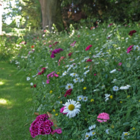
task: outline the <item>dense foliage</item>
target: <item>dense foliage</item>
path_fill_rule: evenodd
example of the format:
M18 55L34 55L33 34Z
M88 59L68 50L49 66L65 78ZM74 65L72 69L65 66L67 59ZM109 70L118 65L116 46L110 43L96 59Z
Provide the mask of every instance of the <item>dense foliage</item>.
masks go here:
M136 139L140 139L140 120L139 116L140 110L139 108L140 104L139 86L140 88L139 77L140 67L139 63L140 49L140 45L139 41L140 39L139 24L118 25L114 23L107 24L109 25L104 24L90 30L89 28L82 26L82 29L76 30L71 26L70 33L64 32L48 34L46 30L42 37L42 35L31 35L25 38L19 38L16 46L19 50L18 55L13 59L11 59L11 63L15 64L17 68L26 72L26 78L32 91L34 94L33 101L34 99L35 114L39 115L40 114L32 124L30 128L31 135L43 139L55 140L58 139L64 140L68 139L75 140L88 139L100 140L125 139L129 140ZM42 119L43 114L47 114ZM36 136L38 135L44 135L42 136Z

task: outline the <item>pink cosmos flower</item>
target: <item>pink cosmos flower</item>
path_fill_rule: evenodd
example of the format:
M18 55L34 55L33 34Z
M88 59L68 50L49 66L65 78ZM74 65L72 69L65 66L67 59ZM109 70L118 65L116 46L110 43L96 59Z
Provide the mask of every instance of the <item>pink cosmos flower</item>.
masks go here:
M49 47L52 47L52 45L49 45Z
M46 82L48 85L50 81L50 79L47 79Z
M127 52L128 54L131 50L132 52L132 49L134 45L131 45L131 46L127 48Z
M94 76L98 75L96 74L95 72Z
M89 50L92 46L93 45L90 45L86 47L85 51Z
M73 47L74 47L74 46L76 42L75 40L74 42L69 45Z
M110 118L108 113L103 113L105 112L101 113L97 116L97 121L101 123L103 122L107 122Z
M58 62L59 67L60 66L60 62L67 57L61 56Z
M60 109L60 113L64 114L68 114L67 113L63 113L65 106L64 106Z

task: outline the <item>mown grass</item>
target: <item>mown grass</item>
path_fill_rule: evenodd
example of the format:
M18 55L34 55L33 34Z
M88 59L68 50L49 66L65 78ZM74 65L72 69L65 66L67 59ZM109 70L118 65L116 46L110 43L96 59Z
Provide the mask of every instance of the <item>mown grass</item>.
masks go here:
M21 71L17 73L17 69L12 65L5 61L1 61L0 64L0 113L0 139L3 140L30 140L32 139L30 135L29 130L31 120L34 116L33 114L33 110L32 106L33 106L32 98L32 94L30 88L26 82L25 75L26 74L22 71Z

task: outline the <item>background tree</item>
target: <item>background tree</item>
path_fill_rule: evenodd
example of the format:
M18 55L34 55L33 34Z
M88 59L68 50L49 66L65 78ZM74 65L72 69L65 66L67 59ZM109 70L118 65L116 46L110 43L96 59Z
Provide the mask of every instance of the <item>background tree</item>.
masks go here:
M3 10L2 4L3 6L3 4L1 0L0 1L0 35L2 35L2 15L3 11L2 13Z
M51 29L53 22L56 26L58 30L62 30L63 28L62 16L61 9L61 1L59 0L38 0L40 1L42 16L42 26L44 29L47 25L49 26L49 30L51 30Z

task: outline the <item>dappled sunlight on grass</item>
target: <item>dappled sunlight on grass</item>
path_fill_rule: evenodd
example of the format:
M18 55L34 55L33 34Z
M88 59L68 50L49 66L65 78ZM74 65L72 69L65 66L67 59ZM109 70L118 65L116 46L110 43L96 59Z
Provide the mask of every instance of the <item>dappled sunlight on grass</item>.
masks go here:
M7 104L7 100L2 98L0 98L0 104Z
M0 81L0 85L4 85L4 82Z
M5 106L5 105L11 107L12 107L11 104L12 106L12 102L9 100L5 98L0 98L0 105Z

